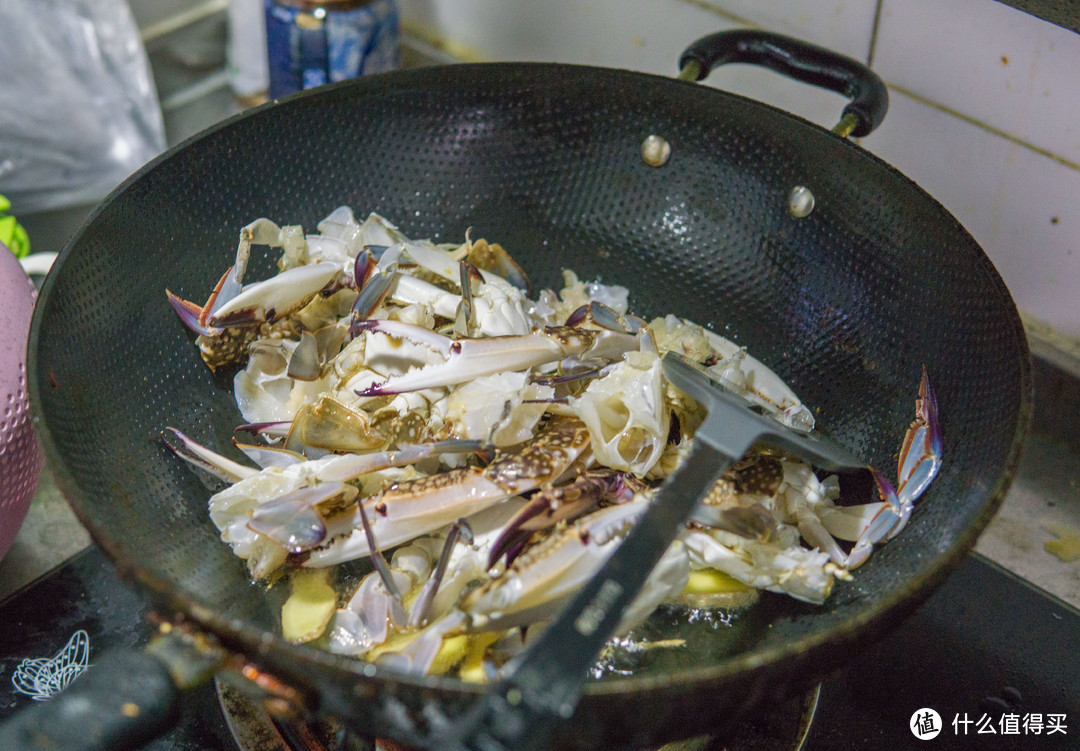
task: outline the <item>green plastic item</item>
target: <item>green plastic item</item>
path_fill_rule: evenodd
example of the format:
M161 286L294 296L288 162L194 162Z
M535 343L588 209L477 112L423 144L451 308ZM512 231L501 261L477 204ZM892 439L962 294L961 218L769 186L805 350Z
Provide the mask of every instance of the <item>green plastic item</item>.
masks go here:
M0 242L4 243L18 259L30 254L30 240L24 228L18 222L15 217L5 214L11 207L10 200L0 194Z

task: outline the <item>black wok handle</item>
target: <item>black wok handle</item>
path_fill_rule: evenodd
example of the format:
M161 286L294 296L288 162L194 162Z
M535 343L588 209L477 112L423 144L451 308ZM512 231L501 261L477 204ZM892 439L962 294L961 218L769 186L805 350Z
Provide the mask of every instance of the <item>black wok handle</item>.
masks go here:
M695 81L703 79L716 66L731 63L748 63L769 68L793 79L838 92L851 100L844 109L842 122L833 130L843 135L866 136L882 123L888 109L888 94L886 86L879 76L860 62L830 50L793 38L769 32L753 30L734 30L715 33L697 40L684 51L678 63L684 77Z
M56 697L17 713L0 726L0 749L7 751L121 751L138 748L168 730L179 718L179 692L165 663L144 652L113 652L106 655Z

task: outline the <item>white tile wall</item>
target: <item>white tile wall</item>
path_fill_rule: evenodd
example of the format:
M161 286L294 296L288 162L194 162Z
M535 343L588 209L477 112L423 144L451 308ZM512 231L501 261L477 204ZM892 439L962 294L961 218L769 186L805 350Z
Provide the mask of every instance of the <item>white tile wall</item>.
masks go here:
M1035 145L1080 164L1080 38L1074 33L992 0L884 0L873 67L886 80Z
M880 131L863 140L863 146L896 166L944 204L969 229L995 263L1025 315L1045 322L1056 335L1080 342L1080 201L1080 36L992 0L880 0L810 0L555 0L401 0L406 26L445 43L451 51L474 59L559 61L628 68L667 75L673 74L678 56L689 41L712 31L748 24L788 33L866 61L878 14L873 65L891 87L892 107ZM714 71L707 83L768 102L830 128L844 103L838 95L813 89L744 65Z
M1060 166L1051 159L1013 141L893 91L888 116L880 129L865 139L862 144L917 182L922 188L939 199L983 247L1009 286L1019 307L1040 320L1053 321L1056 330L1080 333L1080 254L1076 253L1080 226L1077 199L1080 194L1080 171Z
M757 26L797 37L862 60L868 56L877 0L706 0L700 4L741 21Z

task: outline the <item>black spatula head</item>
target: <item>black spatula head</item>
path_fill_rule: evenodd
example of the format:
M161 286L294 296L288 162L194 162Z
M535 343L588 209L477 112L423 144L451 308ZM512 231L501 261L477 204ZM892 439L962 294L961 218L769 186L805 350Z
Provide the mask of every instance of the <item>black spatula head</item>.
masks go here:
M709 416L695 434L695 440L707 442L718 450L738 460L754 443L766 443L805 459L819 469L831 472L866 470L866 464L849 451L816 431L804 432L791 428L768 416L755 412L747 401L728 390L712 377L705 368L679 353L667 352L662 359L664 374L671 383L704 406Z

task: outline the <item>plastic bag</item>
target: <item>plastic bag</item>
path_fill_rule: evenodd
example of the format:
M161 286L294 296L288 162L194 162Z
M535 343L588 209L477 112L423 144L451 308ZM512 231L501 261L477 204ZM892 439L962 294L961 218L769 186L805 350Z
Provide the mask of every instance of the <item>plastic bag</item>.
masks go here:
M0 77L0 192L8 196L15 211L25 213L96 201L165 147L164 125L144 47L127 3L114 0L0 0Z

